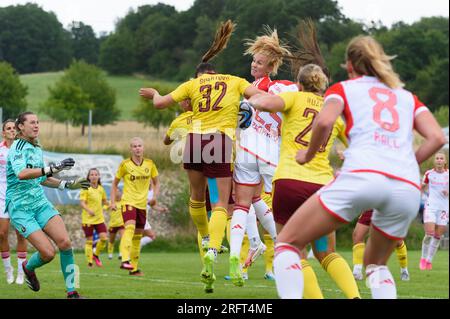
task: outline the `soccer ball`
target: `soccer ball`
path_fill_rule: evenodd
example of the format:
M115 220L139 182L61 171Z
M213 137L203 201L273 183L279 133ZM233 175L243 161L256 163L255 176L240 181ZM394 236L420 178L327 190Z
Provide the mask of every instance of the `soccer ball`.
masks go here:
M240 103L238 117L238 127L244 130L248 128L251 124L252 120L253 110L252 106L246 101L241 101Z

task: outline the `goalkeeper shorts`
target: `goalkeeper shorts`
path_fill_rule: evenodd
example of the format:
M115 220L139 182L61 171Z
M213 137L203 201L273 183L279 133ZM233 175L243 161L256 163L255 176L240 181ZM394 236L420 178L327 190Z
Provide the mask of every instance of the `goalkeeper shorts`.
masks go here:
M46 203L40 206L36 207L28 207L26 208L14 205L12 200L7 207L10 217L11 222L13 225L24 238L28 238L29 235L35 232L44 228L50 219L59 214L59 213L53 206L50 202L46 202Z

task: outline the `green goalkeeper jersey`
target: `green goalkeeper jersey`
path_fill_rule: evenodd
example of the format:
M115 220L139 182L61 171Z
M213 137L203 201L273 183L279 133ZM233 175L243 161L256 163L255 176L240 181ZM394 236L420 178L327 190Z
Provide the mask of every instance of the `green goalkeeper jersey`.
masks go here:
M8 207L9 202L12 201L17 208L27 208L40 207L48 202L41 184L48 177L44 176L37 178L24 180L20 180L18 176L21 171L27 168L43 168L44 166L43 155L41 147L22 139L16 139L12 145L8 154L7 163L7 176L6 207Z

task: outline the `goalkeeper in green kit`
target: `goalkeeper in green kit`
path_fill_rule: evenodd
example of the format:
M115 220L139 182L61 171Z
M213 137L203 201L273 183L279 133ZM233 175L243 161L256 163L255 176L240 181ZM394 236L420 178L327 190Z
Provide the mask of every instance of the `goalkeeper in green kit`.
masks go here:
M28 286L34 291L39 291L40 285L36 275L35 270L49 262L54 258L56 252L49 239L53 240L60 252L60 262L67 292L67 298L81 298L75 289L78 284L78 268L75 264L71 242L63 221L59 213L48 200L45 195L42 185L53 188L57 188L61 190L70 189L89 188L89 182L82 177L72 181L63 181L51 176L63 170L70 170L76 162L70 158L66 159L61 162L45 167L42 150L38 143L39 123L37 116L31 112L24 112L18 116L15 124L18 135L10 149L7 160L7 174L6 209L9 213L12 224L37 250L29 259L22 264Z

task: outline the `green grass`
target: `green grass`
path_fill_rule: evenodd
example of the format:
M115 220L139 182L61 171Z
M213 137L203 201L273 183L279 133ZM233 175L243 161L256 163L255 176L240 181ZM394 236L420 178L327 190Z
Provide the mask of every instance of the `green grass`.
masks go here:
M80 267L80 293L89 298L139 299L144 298L179 299L204 298L233 298L237 299L246 298L277 298L275 283L263 279L264 269L262 258L249 271L250 279L243 288L235 287L228 281L224 281L223 277L228 271L228 255L220 255L216 270L217 281L215 285L216 291L212 294L204 294L202 285L199 280L199 275L201 268L200 259L197 253L163 252L146 252L142 254L140 266L145 273L144 277L129 277L126 271L119 269L119 262L116 258L108 261L104 253L102 259L104 264L103 268L88 269L82 253L76 253L76 260ZM448 251L439 251L434 261L432 271L422 272L417 268L421 252L415 251L409 251L409 257L411 281L407 282L400 281L398 264L394 255L391 259L389 265L397 284L399 298L430 298L449 299L449 294L449 256ZM0 277L0 298L64 298L63 280L59 268L59 260L55 260L37 271L41 284L41 291L37 293L31 291L27 286L7 285L2 271ZM345 298L314 259L311 264L315 270L324 294L325 298ZM370 293L363 281L358 283L363 298L370 298ZM347 261L351 261L351 252L341 252Z
M149 83L150 80L137 76L106 76L109 83L116 91L116 106L121 110L121 114L119 120L134 120L132 114L132 110L138 106L140 97L138 93L139 89ZM56 72L52 73L41 73L20 75L20 81L28 87L27 101L29 110L37 112L39 107L48 97L48 87L53 85L63 74L63 72ZM47 120L49 118L43 114L39 113L41 120Z

